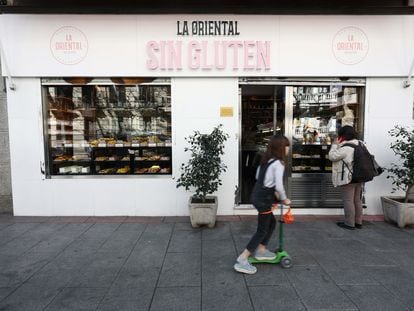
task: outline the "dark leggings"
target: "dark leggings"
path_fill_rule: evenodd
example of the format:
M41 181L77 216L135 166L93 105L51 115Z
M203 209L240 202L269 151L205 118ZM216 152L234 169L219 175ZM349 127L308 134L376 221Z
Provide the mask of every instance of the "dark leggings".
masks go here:
M251 239L246 248L246 249L252 253L256 250L259 244L267 245L270 239L270 238L274 231L276 226L276 221L275 217L272 212L267 214L258 214L258 222L257 231Z

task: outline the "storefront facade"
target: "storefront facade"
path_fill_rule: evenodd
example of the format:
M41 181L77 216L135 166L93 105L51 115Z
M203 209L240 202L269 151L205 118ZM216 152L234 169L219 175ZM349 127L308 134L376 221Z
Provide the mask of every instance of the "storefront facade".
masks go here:
M290 140L292 145L286 177L286 184L297 214L338 214L342 212L338 192L330 183L331 166L326 156L338 126L352 124L381 164L385 166L394 159L389 147L390 138L386 132L396 124L413 125L413 87L403 87L413 61L414 39L414 16L368 16L142 15L24 15L2 14L0 18L0 36L4 51L2 55L3 75L12 77L6 81L16 87L7 94L10 137L14 215L108 215L171 216L188 214L188 193L175 187L181 164L187 160L185 137L195 131L208 132L220 123L229 135L224 160L228 168L223 175L223 185L218 192L220 215L254 214L248 201L256 157L270 135L283 132ZM366 214L381 214L380 196L389 194L391 187L384 174L366 185Z

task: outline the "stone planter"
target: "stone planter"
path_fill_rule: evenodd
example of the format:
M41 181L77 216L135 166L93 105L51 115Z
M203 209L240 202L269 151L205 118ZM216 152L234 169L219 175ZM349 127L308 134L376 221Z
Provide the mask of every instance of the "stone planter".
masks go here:
M381 199L384 216L385 221L389 222L393 222L397 223L398 227L402 228L408 225L414 225L414 203L404 203L404 197L381 197Z
M190 197L189 202L189 209L192 228L196 228L202 225L206 225L210 228L213 228L215 226L217 210L218 206L218 200L216 196L207 196L206 199L210 199L214 202L208 203L193 203L193 197Z

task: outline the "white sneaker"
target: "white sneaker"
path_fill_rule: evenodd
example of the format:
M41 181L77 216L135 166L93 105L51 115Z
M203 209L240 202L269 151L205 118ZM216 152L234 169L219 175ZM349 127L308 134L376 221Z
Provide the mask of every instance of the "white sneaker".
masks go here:
M248 260L244 260L246 261L237 261L234 265L234 269L238 272L244 273L247 274L254 274L257 272L257 268L250 264Z
M264 251L256 251L254 254L255 259L260 260L274 260L276 258L276 254L272 252L268 251L270 250L265 249Z

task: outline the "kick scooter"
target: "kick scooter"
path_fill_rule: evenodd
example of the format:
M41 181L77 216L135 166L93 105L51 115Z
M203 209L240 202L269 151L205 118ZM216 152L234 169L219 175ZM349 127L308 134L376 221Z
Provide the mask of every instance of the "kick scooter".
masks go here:
M255 263L259 263L278 264L280 263L283 268L291 268L293 264L290 255L283 249L284 245L284 227L285 221L283 213L283 209L284 205L283 204L279 204L280 208L280 215L279 224L280 222L279 231L279 246L278 248L275 252L276 255L275 259L271 260L258 260L253 257L254 256L249 257L249 262L253 264Z

